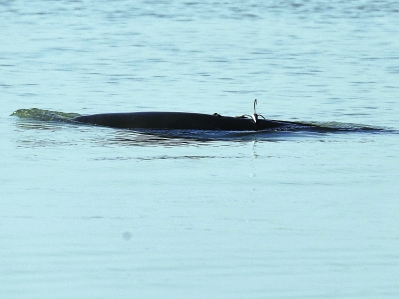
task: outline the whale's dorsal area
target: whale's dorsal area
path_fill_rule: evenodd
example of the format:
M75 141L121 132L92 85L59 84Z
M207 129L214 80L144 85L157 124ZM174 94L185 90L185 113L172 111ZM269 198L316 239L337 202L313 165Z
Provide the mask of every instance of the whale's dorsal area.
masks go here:
M131 113L111 113L97 114L77 117L71 120L76 122L117 128L138 129L158 129L181 130L211 130L234 131L254 131L277 128L286 126L301 125L294 122L260 119L255 120L251 117L238 117L222 116L216 113L212 115L208 114L181 112L133 112Z

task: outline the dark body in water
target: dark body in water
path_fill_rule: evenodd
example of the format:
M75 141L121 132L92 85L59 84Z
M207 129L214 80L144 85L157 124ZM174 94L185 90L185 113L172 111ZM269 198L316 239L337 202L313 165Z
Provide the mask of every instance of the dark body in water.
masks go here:
M118 128L139 129L196 130L210 130L233 131L254 131L286 127L291 128L307 126L303 124L294 122L262 119L258 118L256 114L246 117L236 117L222 116L218 114L211 115L207 114L179 112L134 112L132 113L110 113L90 115L77 117L71 120L76 122Z

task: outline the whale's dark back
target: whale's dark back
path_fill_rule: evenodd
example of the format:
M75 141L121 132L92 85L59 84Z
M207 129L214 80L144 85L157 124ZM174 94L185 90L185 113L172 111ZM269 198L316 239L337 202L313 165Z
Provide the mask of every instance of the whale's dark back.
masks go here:
M73 121L90 124L104 126L119 128L140 129L163 129L186 130L214 130L237 131L255 131L294 125L296 123L270 120L259 119L256 124L251 118L240 118L196 113L174 112L135 112L133 113L113 113L99 114L84 116L80 116L73 119Z

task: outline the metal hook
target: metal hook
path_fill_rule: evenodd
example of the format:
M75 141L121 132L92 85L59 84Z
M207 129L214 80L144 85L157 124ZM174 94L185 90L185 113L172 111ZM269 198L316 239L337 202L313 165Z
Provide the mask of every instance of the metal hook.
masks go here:
M251 118L254 123L256 124L258 121L258 117L262 117L264 120L265 118L264 116L259 114L259 116L256 112L257 99L255 99L254 102L254 113L251 115L245 114L241 116L237 117L239 118L243 118L247 117Z
M256 100L255 98L254 103L254 113L255 114L251 115L251 117L256 125L257 121L258 123L258 117L262 117L264 120L265 118L263 115L259 114L256 113L257 98Z

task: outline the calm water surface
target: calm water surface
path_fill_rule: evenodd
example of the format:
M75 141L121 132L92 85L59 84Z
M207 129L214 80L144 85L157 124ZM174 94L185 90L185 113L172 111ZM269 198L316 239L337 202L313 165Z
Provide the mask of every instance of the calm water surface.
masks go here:
M397 298L399 294L399 187L398 106L399 82L399 5L394 1L227 1L36 1L0 1L0 96L1 171L0 232L0 298ZM194 136L167 136L9 116L19 108L36 108L84 114L107 112L147 111L181 111L240 115L251 112L254 98L258 100L258 112L270 118L345 124L361 124L385 129L380 131L328 133L306 132L286 132L198 138Z

